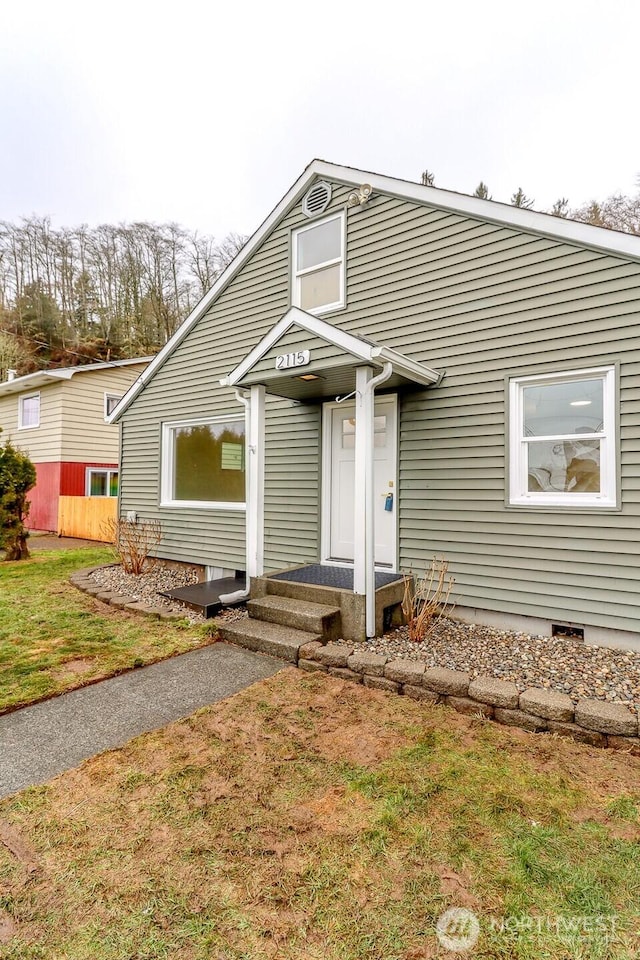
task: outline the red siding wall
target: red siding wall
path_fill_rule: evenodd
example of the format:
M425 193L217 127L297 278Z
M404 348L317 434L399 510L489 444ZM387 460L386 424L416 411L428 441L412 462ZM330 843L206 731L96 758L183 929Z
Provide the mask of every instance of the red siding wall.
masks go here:
M58 502L60 487L61 463L57 462L35 463L37 480L34 488L29 492L28 496L31 506L27 524L30 529L57 531L58 511Z
M91 467L115 469L118 464L89 462L79 463L50 463L35 463L37 480L35 486L30 492L28 498L31 504L27 525L30 529L56 531L58 527L58 506L59 496L84 496L86 488L86 468Z
M65 496L85 496L86 492L86 467L117 469L117 463L82 462L84 463L62 463L61 468L60 495Z

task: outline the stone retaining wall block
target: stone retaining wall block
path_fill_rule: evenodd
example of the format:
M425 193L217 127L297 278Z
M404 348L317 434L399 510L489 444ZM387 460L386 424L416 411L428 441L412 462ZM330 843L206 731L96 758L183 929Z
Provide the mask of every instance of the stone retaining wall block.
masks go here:
M298 653L299 657L306 660L311 660L315 659L315 653L324 645L318 641L312 641L301 646Z
M508 709L517 709L519 702L519 693L515 684L488 676L481 676L470 682L468 696L473 699L490 705Z
M125 608L136 602L133 597L119 596L118 598L114 597L111 601L111 605L117 608Z
M328 667L336 667L347 668L347 662L353 651L354 648L333 643L329 643L314 651L313 658Z
M422 682L425 687L435 692L446 695L463 696L467 696L470 679L470 674L445 668L432 667L426 670L423 676Z
M571 723L574 719L574 704L570 697L564 693L538 688L529 688L520 694L519 704L521 710L551 720Z
M384 676L388 679L400 683L420 684L425 671L425 663L402 659L389 661L384 668Z
M508 709L496 707L494 713L494 717L497 722L510 726L518 727L533 732L541 732L547 730L547 721L541 717L530 714L518 709Z
M601 733L628 736L636 736L638 732L638 721L637 716L633 714L624 706L594 699L586 699L578 702L575 709L575 722L581 726Z
M321 672L327 672L327 667L315 661L307 659L299 659L297 664L299 668L308 672L320 671Z
M341 679L348 680L353 682L362 683L363 678L361 674L355 672L347 668L333 667L328 667L328 673L333 676L340 677Z
M399 693L400 689L400 684L391 680L382 677L372 676L365 674L363 678L364 685L369 688L382 690L395 693Z
M552 721L548 721L548 729L550 733L554 733L560 736L572 738L578 742L587 744L598 747L606 747L607 743L607 739L603 734L587 729L574 723Z
M493 706L466 697L446 696L445 701L458 712L466 715L486 718L491 719L494 714L494 710Z
M411 684L404 684L402 690L403 694L414 699L435 704L440 701L440 695L422 686Z
M349 668L356 672L373 676L383 676L384 672L384 668L388 658L374 653L357 651L348 658L347 664Z

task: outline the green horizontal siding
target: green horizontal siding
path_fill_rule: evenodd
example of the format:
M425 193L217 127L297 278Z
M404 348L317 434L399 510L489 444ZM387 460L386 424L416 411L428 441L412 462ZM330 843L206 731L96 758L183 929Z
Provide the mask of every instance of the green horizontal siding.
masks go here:
M639 631L638 548L640 517L640 265L573 245L390 197L374 196L365 207L347 211L347 308L326 319L353 334L370 337L446 373L441 386L403 395L400 402L399 529L401 567L421 571L435 553L450 559L458 604ZM161 420L240 412L232 392L218 385L289 308L289 233L305 221L299 205L285 217L153 379L123 418L122 509L154 510L163 517L165 555L231 567L244 561L244 516L158 510L159 424ZM623 506L620 512L511 509L505 505L505 376L615 363L620 369L620 461ZM268 569L318 558L319 548L320 472L320 406L268 401L265 506L265 550ZM277 353L310 343L310 337L293 330L261 363L266 372ZM351 187L335 186L330 210L343 206ZM314 359L321 355L322 345L312 343Z

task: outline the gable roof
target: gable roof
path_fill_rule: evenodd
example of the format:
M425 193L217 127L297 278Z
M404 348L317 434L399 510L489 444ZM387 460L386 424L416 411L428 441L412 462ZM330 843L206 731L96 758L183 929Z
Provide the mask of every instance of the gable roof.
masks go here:
M122 399L108 421L116 422L228 285L276 225L301 199L313 181L318 178L355 187L367 182L376 192L480 220L571 243L600 252L640 262L640 237L490 200L483 199L332 163L316 159L311 162L203 298Z
M0 396L22 392L26 390L34 390L51 383L69 380L78 374L127 366L137 364L150 363L154 357L145 357L125 359L116 361L102 362L44 370L39 371L9 380L0 383Z
M278 343L291 327L296 326L338 347L344 352L360 362L382 366L386 363L391 363L396 373L408 381L426 386L438 383L442 378L442 374L395 351L370 339L355 335L337 327L325 320L307 313L299 308L293 306L228 376L219 382L224 386L240 386L244 378L269 350Z

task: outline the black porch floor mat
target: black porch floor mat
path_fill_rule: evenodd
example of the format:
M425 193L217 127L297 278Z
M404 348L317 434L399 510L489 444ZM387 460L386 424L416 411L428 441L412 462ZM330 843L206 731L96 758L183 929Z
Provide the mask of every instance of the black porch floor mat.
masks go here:
M276 579L348 590L353 590L354 573L352 568L332 566L315 563L300 568L271 575L270 579ZM396 573L376 572L376 589L402 579L402 574Z

